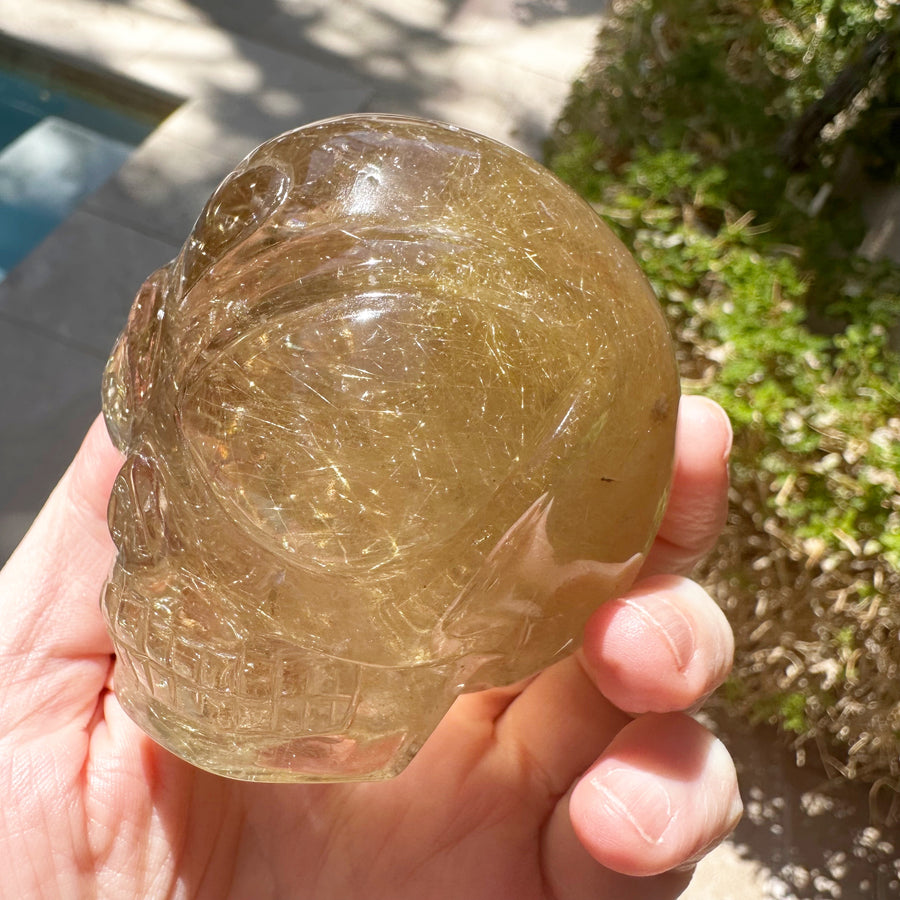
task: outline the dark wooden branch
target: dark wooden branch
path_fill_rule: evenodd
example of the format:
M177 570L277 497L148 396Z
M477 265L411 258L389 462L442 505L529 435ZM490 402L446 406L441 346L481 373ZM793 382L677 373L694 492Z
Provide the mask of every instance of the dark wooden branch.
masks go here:
M798 120L782 135L778 145L779 153L791 169L805 168L825 126L850 105L854 98L873 81L876 76L893 61L897 52L897 32L884 32L869 41L860 56L839 73L825 91L821 98L807 108Z

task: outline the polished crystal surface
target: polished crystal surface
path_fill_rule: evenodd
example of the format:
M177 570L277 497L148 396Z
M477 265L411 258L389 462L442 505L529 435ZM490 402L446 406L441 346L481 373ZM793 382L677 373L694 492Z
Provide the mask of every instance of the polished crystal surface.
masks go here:
M124 708L158 742L198 766L232 777L266 781L341 780L388 777L403 769L460 692L516 682L572 651L593 608L631 584L659 522L670 474L679 385L666 325L648 284L627 251L585 203L536 163L508 147L454 127L400 117L350 115L293 131L261 145L216 189L176 260L150 276L140 291L104 376L104 410L110 434L126 457L111 498L108 521L119 553L101 602L116 649L115 691Z

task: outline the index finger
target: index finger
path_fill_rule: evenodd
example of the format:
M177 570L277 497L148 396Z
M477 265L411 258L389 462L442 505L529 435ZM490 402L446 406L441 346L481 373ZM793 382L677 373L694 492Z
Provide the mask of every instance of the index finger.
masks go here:
M687 575L694 566L715 544L726 521L728 493L728 462L732 441L732 430L727 415L717 403L702 396L683 396L679 405L672 486L666 511L655 542L642 571L642 576L662 573Z

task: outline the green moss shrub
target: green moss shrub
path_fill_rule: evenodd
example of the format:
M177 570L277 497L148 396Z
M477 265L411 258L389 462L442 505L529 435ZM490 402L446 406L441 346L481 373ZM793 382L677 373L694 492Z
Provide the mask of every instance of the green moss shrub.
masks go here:
M850 778L869 779L890 794L900 788L900 357L900 269L858 252L866 231L861 198L897 176L900 159L900 67L891 52L862 71L862 86L798 158L785 158L789 131L842 73L859 64L876 40L893 47L898 34L898 0L618 0L601 32L593 66L575 88L547 151L548 165L589 199L634 250L671 318L686 389L711 395L727 409L736 428L731 512L725 538L706 564L705 579L731 618L738 640L737 664L726 694L737 710L780 724L802 755L812 745L831 770Z

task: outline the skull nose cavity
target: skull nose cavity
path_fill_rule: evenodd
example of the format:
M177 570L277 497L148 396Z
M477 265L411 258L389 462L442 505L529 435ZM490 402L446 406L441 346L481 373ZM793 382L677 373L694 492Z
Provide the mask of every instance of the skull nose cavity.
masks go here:
M232 174L217 189L198 218L184 249L182 267L183 279L182 290L186 293L213 264L267 221L287 196L291 184L289 176L272 165L260 165L251 169Z

